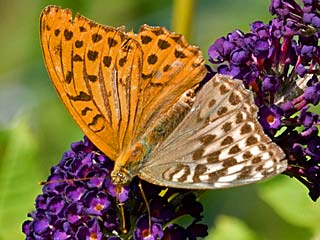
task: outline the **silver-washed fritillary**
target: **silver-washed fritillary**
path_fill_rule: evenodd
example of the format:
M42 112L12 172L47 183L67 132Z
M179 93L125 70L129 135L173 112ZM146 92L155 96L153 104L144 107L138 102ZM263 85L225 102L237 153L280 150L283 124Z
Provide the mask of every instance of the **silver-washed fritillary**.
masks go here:
M283 152L263 131L257 120L257 109L254 103L252 93L245 89L240 80L234 80L227 76L216 75L200 88L199 84L207 72L201 52L197 47L190 46L181 35L172 33L162 27L142 26L139 33L125 32L123 28L115 28L98 24L78 14L73 19L71 11L54 6L48 6L43 11L41 17L41 42L46 66L52 81L65 106L84 133L102 152L116 162L111 176L114 183L118 185L127 184L135 175L154 184L170 187L196 189L209 189L230 187L255 182L280 173L286 169L287 162Z

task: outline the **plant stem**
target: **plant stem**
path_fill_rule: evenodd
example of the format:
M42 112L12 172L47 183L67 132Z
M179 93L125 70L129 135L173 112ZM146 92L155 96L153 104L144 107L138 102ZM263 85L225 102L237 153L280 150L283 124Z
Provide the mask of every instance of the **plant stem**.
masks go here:
M173 31L180 34L183 34L188 41L190 40L191 34L191 30L193 13L195 5L195 0L174 0L173 7L173 18L172 23Z

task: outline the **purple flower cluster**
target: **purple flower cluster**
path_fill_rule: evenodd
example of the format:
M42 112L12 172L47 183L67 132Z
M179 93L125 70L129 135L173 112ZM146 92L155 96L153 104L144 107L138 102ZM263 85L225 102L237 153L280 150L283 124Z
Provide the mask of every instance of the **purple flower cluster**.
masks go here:
M59 164L51 169L51 174L44 184L43 193L36 198L35 211L27 215L32 219L24 222L22 228L27 240L48 240L52 239L67 240L74 240L87 239L96 240L107 239L111 240L124 239L147 240L160 239L194 239L207 236L207 226L199 223L203 209L192 191L169 189L164 192L164 188L141 181L143 191L150 207L150 218L146 209L145 202L139 187L139 179L134 179L130 185L121 187L114 185L111 181L110 174L113 168L113 162L99 152L86 137L85 140L71 145L71 150L64 154ZM173 223L175 219L187 214L193 218L193 222L186 228Z
M272 0L270 7L271 14L276 16L268 24L258 21L251 23L251 30L248 34L238 30L216 40L208 50L209 60L215 67L216 72L229 75L235 78L242 79L245 86L253 91L255 96L255 102L259 108L259 120L265 131L274 141L280 145L287 155L289 165L285 173L290 176L296 178L308 187L310 197L315 201L320 195L320 143L319 130L317 126L320 122L319 114L315 113L316 105L319 105L320 95L319 68L320 58L320 48L318 43L320 34L320 0L303 0L303 7L293 0Z

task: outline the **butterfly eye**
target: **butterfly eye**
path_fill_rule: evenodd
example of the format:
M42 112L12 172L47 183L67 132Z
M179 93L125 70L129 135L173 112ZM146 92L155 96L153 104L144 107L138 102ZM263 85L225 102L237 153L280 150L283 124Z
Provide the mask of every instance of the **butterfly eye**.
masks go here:
M113 170L111 173L111 179L113 183L117 186L121 186L125 185L130 182L130 181L132 178L129 174L127 170L124 168L122 168L118 171Z

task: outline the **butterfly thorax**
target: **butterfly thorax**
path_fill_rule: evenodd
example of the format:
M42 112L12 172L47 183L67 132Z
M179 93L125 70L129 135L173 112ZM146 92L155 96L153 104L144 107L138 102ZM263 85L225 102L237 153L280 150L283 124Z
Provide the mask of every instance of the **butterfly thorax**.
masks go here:
M115 163L114 169L111 174L112 182L117 185L125 185L129 183L132 179L134 177L138 175L140 167L147 164L148 156L152 150L162 143L168 136L174 130L187 114L190 110L193 104L195 97L194 90L190 89L184 93L172 107L169 111L163 114L161 118L157 119L154 124L152 124L148 131L144 134L140 140L133 144L128 148L122 151L116 160Z
M128 184L137 173L139 166L148 153L148 145L138 142L131 147L127 150L123 151L119 156L115 162L115 165L113 170L111 174L112 182L117 185L124 185Z

